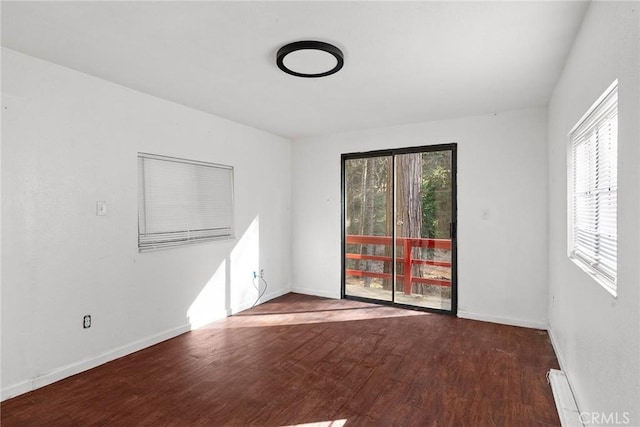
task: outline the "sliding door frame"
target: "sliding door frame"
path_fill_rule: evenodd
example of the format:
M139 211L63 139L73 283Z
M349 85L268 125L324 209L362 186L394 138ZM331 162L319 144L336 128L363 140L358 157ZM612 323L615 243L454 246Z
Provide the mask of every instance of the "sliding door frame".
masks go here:
M453 315L457 315L457 301L458 297L457 280L458 273L457 256L457 143L441 144L370 151L364 152L342 153L341 158L341 298L346 299L371 303L394 306L408 309ZM390 189L394 203L393 212L396 212L395 181L395 156L404 154L430 152L451 151L451 216L450 237L452 241L451 256L452 269L451 274L451 310L447 310L403 304L395 301L396 271L396 226L392 227L392 259L391 266L392 284L391 301L378 300L346 295L346 167L346 160L391 156L391 168L390 172L394 178L394 186Z

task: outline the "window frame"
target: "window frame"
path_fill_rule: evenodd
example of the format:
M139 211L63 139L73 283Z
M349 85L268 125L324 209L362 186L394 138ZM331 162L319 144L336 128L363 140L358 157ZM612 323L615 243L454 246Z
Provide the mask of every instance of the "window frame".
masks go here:
M235 239L235 216L234 171L233 166L201 161L141 152L137 152L138 202L138 252L144 252L167 249L214 241ZM148 184L145 180L144 163L145 159L169 162L175 164L181 164L227 171L230 172L228 193L223 194L228 200L229 217L228 226L229 232L224 234L215 233L210 229L196 229L188 230L177 229L173 231L151 232L146 231L148 226L147 219L142 219L147 217L147 200L145 192ZM173 233L187 235L179 239L166 236ZM159 236L157 240L151 241L143 238L154 234ZM197 210L189 211L189 213L196 214ZM194 178L193 185L198 182ZM164 239L159 235L165 235Z
M594 132L605 118L605 112L610 111L606 107L610 98L615 95L616 99L614 104L616 120L618 120L618 80L616 79L591 106L569 132L567 136L567 221L568 228L567 239L567 255L577 266L585 272L614 297L617 297L617 247L618 243L617 218L618 211L617 190L617 172L615 183L616 188L615 223L616 230L615 235L616 252L615 257L615 269L612 276L601 269L597 267L597 260L591 260L577 253L574 238L576 225L574 221L575 214L574 195L575 180L574 165L575 148L578 144L573 143L578 139L582 139L582 143L589 141L581 136L587 133ZM616 148L615 167L617 171L618 155L617 156L618 135L616 132ZM600 172L599 168L589 171L590 176L598 176ZM594 223L600 212L598 205L596 205L596 211L593 216ZM611 190L603 194L612 194Z

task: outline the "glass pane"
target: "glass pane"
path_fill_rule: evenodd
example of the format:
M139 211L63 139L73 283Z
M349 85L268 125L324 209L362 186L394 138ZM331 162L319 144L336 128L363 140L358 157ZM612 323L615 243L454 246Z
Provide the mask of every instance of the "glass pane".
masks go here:
M346 229L345 290L346 295L388 301L392 300L391 264L392 260L391 247L392 211L391 157L385 156L345 160L345 225Z
M452 159L450 150L397 155L395 165L396 221L396 270L395 303L446 310L451 310L452 246L450 235L450 225L452 221Z

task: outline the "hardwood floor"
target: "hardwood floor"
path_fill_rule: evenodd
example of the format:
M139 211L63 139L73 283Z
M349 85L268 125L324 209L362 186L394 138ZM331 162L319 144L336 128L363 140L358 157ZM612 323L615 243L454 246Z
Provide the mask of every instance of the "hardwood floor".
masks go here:
M505 426L560 425L552 394L545 375L550 368L559 368L546 331L506 326L344 300L333 300L295 294L288 294L250 310L2 403L2 426L82 426L99 425L132 426L234 425L278 426L335 421L336 426Z

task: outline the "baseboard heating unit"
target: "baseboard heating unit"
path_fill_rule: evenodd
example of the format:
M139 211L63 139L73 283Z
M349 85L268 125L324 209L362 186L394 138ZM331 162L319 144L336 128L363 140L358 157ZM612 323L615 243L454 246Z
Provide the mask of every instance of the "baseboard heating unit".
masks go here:
M561 423L562 427L584 427L584 425L581 421L580 414L577 405L566 376L561 370L552 369L547 374L548 380L551 386L555 402Z

